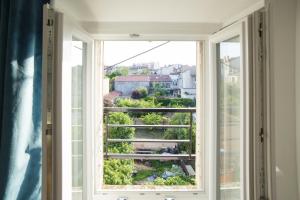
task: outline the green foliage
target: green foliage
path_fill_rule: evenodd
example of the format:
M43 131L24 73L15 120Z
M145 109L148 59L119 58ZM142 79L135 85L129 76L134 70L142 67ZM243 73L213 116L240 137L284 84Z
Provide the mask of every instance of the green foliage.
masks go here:
M155 179L153 183L155 184L153 185L165 185L169 186L176 185L189 185L193 184L194 181L188 177L178 176L172 176L174 177L170 177L166 179L164 179L159 177Z
M195 107L195 101L191 99L185 98L159 98L158 101L162 106L171 107Z
M154 180L153 184L156 185L165 185L165 179L161 178L162 177L158 177Z
M185 139L189 139L189 129L185 128L181 128L179 129L167 129L164 134L164 138L167 139L179 139L177 140ZM170 122L170 124L173 125L189 125L190 121L190 115L186 113L176 113L171 117ZM196 152L195 151L196 130L196 128L195 123L193 123L192 128L192 153ZM188 143L184 143L179 145L179 149L182 151L184 151L188 152L190 148L190 146Z
M132 184L132 175L134 168L134 161L131 159L124 160L116 159L109 159L104 161L104 183L110 185L123 185ZM110 138L117 138L128 139L133 138L135 134L135 128L119 127L114 127L110 129ZM115 143L109 144L108 148L108 152L113 153L131 153L134 151L133 144L124 142L122 143ZM114 124L133 124L132 120L127 113L116 112L109 115L109 123Z
M153 93L156 97L165 96L169 94L169 91L164 87L160 84L159 83L155 83L152 87Z
M118 67L117 69L113 71L109 74L106 75L106 78L107 76L110 80L114 80L116 78L114 77L121 76L127 76L128 74L128 68L126 67Z
M146 100L142 99L138 100L134 100L129 98L121 98L117 100L116 105L118 107L124 107L141 108L156 108L160 107L160 104L156 104L153 100ZM130 113L130 116L139 117L147 113Z
M134 152L134 148L132 144L125 142L121 142L123 143L117 143L109 144L108 148L108 152L113 153L132 153Z
M117 69L108 74L106 74L106 78L107 76L110 80L109 83L110 81L109 86L109 90L112 91L114 90L114 81L117 76L127 76L128 74L128 68L126 67L118 67Z
M122 98L118 99L116 103L117 107L128 107L143 108L147 108L160 107L160 105L159 104L155 104L155 102L153 101L148 101L141 99L143 100L135 100L128 98Z
M125 185L132 184L132 174L134 167L134 162L135 161L131 160L110 159L104 161L104 183L110 185Z
M112 127L114 128L110 128L109 135L110 133L110 138L124 139L128 139L133 138L135 133L135 129L134 128L122 127ZM109 123L112 124L129 124L129 125L133 124L133 121L128 114L120 112L114 112L109 115Z
M163 121L167 121L167 118L155 113L149 113L141 117L141 119L143 122L144 123L148 125L158 125L162 123Z
M139 99L147 97L148 93L148 92L147 88L143 87L141 87L137 89L132 92L131 98L135 99Z
M133 177L133 183L144 180L145 179L153 174L153 170L140 170L142 171L138 171L136 175L136 176Z
M168 98L158 97L150 96L152 97L148 97L144 98L144 100L149 101L153 101L156 103L154 104L159 104L163 107L174 107L178 108L183 107L195 107L196 105L196 101L194 99L184 98Z
M141 87L137 89L141 96L141 98L143 98L147 97L148 93L148 89L145 87Z
M164 171L168 169L171 169L173 162L171 161L166 161L152 160L151 162L151 166L154 168L157 175L161 176Z

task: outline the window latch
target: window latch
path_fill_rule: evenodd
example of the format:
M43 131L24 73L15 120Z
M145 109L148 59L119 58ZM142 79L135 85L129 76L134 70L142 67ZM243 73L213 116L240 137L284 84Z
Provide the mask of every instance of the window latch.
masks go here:
M264 131L262 127L259 134L259 136L262 144L264 141Z

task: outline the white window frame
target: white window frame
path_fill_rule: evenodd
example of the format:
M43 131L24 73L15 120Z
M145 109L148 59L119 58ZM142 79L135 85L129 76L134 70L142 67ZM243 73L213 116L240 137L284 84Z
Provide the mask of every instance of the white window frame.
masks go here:
M93 76L95 88L94 89L95 94L94 111L96 111L93 115L96 122L101 122L94 124L94 141L93 145L95 150L90 153L94 159L93 178L94 185L93 200L116 199L120 197L125 197L133 200L142 198L148 200L146 199L173 197L177 199L184 198L199 200L200 199L208 199L208 189L209 183L208 168L209 157L205 154L209 151L209 138L205 135L211 135L206 132L205 128L206 120L204 108L206 104L204 96L204 86L206 66L207 37L199 39L199 37L194 39L182 36L175 39L177 40L172 39L171 41L196 41L197 45L197 68L196 72L197 76L197 102L204 102L203 104L197 103L196 107L197 119L203 119L197 124L196 129L197 134L196 155L197 157L201 157L201 159L196 159L196 164L200 169L196 169L197 177L197 181L199 181L199 175L202 175L202 183L201 188L193 189L184 188L184 187L176 189L170 188L166 189L164 188L152 189L136 188L129 186L127 190L111 189L102 189L103 175L103 132L102 134L103 126L103 121L102 117L103 109L103 102L102 89L100 85L102 86L103 74L103 42L96 40L94 41L95 49L95 57L94 76ZM117 41L130 41L128 40L136 41L129 38L122 38ZM117 39L107 37L106 41L116 40ZM156 39L155 41L165 40L168 38ZM199 54L202 50L203 55Z
M63 39L62 60L62 67L61 71L62 75L62 85L61 92L57 95L62 101L61 111L62 115L61 124L61 143L63 148L61 153L62 155L62 195L62 199L71 199L75 200L82 196L84 200L92 191L93 186L90 178L92 175L91 167L92 169L92 159L87 153L92 151L90 144L92 143L92 138L88 135L93 129L94 124L93 117L87 114L93 111L93 79L91 79L94 68L94 41L90 35L76 25L71 19L66 17L67 18L63 18ZM72 44L73 37L85 43L86 43L86 60L83 72L83 79L84 83L83 88L83 108L84 106L83 115L83 184L82 189L72 187L72 144L71 113L71 77L71 71L72 67L70 62L71 58ZM63 134L65 133L71 133L69 134Z
M220 198L220 194L218 186L220 185L219 180L219 165L218 161L219 155L218 151L219 147L218 140L219 139L217 129L218 126L217 121L217 74L216 56L217 44L221 42L238 36L240 37L241 51L240 61L241 69L241 81L240 85L241 91L241 118L242 118L240 131L241 135L240 136L241 140L240 145L241 157L240 162L241 166L240 170L241 182L241 189L240 187L241 199L250 200L250 196L249 185L251 177L250 160L251 154L249 145L251 140L250 137L250 120L252 120L250 114L250 85L251 85L249 65L249 53L248 51L249 47L246 41L248 41L248 28L249 18L247 17L222 30L210 37L210 69L209 67L210 72L211 82L209 83L211 92L210 96L212 104L210 104L209 118L211 119L210 124L210 129L214 138L211 144L215 148L212 152L211 158L216 159L212 162L214 170L211 176L215 179L210 186L210 194L213 200Z

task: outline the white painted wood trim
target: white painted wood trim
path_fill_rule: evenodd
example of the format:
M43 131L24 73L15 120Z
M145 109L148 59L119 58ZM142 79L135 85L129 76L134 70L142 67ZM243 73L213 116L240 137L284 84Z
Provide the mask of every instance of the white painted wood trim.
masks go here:
M248 24L248 20L249 19L245 18L227 27L216 33L210 37L210 64L211 72L209 76L211 77L211 94L212 102L210 106L212 115L211 122L211 127L212 141L211 145L215 148L209 151L217 153L211 157L213 163L211 163L212 167L215 167L215 172L210 175L216 179L212 182L210 195L215 199L220 198L220 191L217 187L220 185L219 180L219 162L218 164L219 156L218 150L219 148L219 141L217 131L217 101L216 103L217 95L217 86L216 55L216 45L221 42L232 38L240 35L241 51L241 56L240 60L241 66L241 81L240 85L241 91L241 105L243 106L241 109L241 119L242 119L240 127L241 138L240 147L241 156L240 165L241 165L240 172L241 181L240 194L243 199L249 199L249 173L250 169L246 166L249 164L250 155L249 148L249 137L248 139L249 131L249 100L249 81L248 77L249 75L248 44L248 35L246 30Z
M253 5L242 11L238 14L228 19L225 19L223 23L223 27L229 26L229 25L242 19L261 9L266 5L265 0L261 0L259 1Z
M102 190L103 174L103 119L101 113L103 113L102 81L103 79L103 42L95 40L95 77L94 75L95 83L95 88L100 87L95 90L95 111L96 111L93 115L95 118L95 122L94 143L95 148L94 155L94 159L95 163L94 167L94 191L93 200L102 199L100 200L109 199L107 200L116 199L123 196L135 200L142 198L146 200L160 197L174 197L177 199L185 199L189 197L190 200L208 200L209 178L207 171L209 168L209 156L205 155L208 150L209 145L208 142L209 137L204 136L208 133L205 128L206 121L201 121L197 126L197 132L198 134L196 148L197 153L200 157L204 157L202 161L196 161L196 164L203 164L201 170L196 170L197 176L201 173L204 177L205 181L201 188L193 189L184 188L182 189L168 189L164 188L152 190L153 189L131 188L125 190L103 189ZM197 44L197 102L204 102L204 104L197 104L197 115L204 115L196 118L206 120L206 117L202 117L206 114L205 105L206 99L204 98L206 77L204 73L205 73L207 66L206 67L205 50L206 46L204 41L199 41ZM174 41L183 41L180 37ZM120 38L118 40L122 41Z

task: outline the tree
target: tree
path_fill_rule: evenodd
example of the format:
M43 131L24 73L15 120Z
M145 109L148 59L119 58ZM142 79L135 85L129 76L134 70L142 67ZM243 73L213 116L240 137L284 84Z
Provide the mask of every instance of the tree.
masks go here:
M155 83L153 86L153 92L156 97L165 96L169 94L169 91L160 84L159 83Z
M121 76L126 76L128 75L128 71L129 71L127 67L118 67L117 69L113 71L109 74L105 75L111 80L113 80L116 78L114 77Z
M148 92L147 88L143 87L141 87L133 91L131 97L134 99L139 99L147 97L148 93Z
M109 74L106 75L106 78L107 76L110 80L109 83L110 81L110 85L109 90L112 91L114 90L114 81L117 76L127 76L128 74L128 68L126 67L118 67L118 68Z

